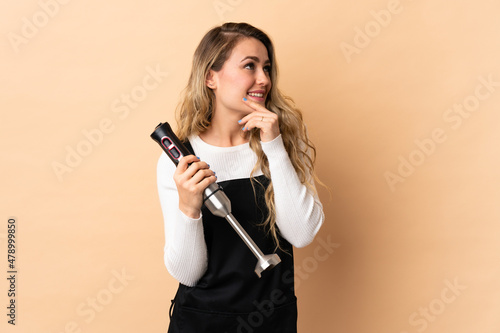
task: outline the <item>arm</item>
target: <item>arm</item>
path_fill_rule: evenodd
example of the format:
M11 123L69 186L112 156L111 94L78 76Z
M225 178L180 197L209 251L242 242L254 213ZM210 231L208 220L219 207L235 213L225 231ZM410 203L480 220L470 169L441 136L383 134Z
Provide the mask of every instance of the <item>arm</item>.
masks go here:
M290 242L294 247L303 247L312 242L324 220L323 209L318 197L309 191L305 185L300 182L283 143L279 128L278 116L261 105L244 98L243 102L254 111L241 119L238 123L243 126L243 131L248 131L254 128L259 128L262 149L268 159L270 172L274 190L274 201L276 209L276 222L282 236Z
M283 237L296 247L303 247L311 243L324 221L324 215L321 203L317 195L313 194L305 185L301 183L290 160L282 141L281 134L273 140L266 142L261 142L262 148L268 159L272 182L274 187L274 191L276 212L276 222Z
M203 230L202 217L200 213L198 218L191 218L184 214L179 208L179 193L175 182L173 176L176 171L176 167L168 158L164 152L159 159L157 167L157 181L159 197L164 218L165 243L164 252L164 261L167 269L171 275L181 283L188 286L194 286L204 273L207 267L207 253Z

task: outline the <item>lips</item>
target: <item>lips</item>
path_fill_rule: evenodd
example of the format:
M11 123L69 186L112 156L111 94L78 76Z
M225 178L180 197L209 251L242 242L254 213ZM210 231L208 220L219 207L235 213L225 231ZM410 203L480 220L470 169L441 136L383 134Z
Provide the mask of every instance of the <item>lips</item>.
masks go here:
M263 93L248 93L249 96L258 97L262 98L264 95Z
M265 91L263 90L258 90L256 91L251 91L247 93L250 96L259 98L263 98L265 95Z

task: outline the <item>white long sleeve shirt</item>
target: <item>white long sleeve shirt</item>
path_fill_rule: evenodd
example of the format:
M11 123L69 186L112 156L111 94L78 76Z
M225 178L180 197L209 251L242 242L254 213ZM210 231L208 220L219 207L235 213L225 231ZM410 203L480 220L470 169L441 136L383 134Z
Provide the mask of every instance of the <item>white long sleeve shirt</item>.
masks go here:
M207 267L208 260L202 222L203 216L197 219L189 218L178 209L179 199L177 190L173 177L175 166L164 152L159 159L157 169L157 177L159 196L164 218L165 234L164 260L167 268L171 275L181 283L187 286L194 286L204 273ZM323 209L318 197L310 191L299 180L284 146L281 135L269 142L261 142L262 148L269 162L269 167L274 190L276 213L276 221L280 234L291 244L296 247L302 247L311 243L324 221ZM189 140L197 156L209 164L211 169L215 171L219 182L238 179L250 178L252 170L257 161L257 157L250 147L248 143L231 147L219 147L210 145L201 140L198 136L193 136ZM262 175L262 171L258 170L252 176Z

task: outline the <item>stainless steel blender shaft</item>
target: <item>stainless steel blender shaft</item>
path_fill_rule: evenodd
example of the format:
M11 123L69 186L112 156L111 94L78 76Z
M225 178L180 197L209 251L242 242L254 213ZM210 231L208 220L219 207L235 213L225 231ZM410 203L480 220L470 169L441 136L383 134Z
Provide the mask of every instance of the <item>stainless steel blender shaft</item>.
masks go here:
M272 268L281 262L280 257L276 254L264 255L260 249L239 223L234 217L231 212L231 205L230 201L217 183L213 183L204 191L204 204L214 215L225 218L237 233L258 260L255 270L255 272L260 278L262 272Z

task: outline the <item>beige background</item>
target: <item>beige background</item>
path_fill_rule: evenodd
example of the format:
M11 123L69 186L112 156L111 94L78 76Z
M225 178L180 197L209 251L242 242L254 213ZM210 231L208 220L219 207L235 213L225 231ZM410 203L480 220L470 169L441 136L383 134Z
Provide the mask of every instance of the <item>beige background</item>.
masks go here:
M295 252L298 270L299 326L301 332L395 333L414 332L497 333L500 329L500 221L499 188L500 25L498 1L365 0L359 1L259 1L237 0L203 1L24 1L1 1L1 55L0 70L1 149L0 302L1 332L166 332L169 306L177 285L163 265L163 223L156 190L156 163L161 149L148 137L159 121L171 121L179 93L187 81L193 51L206 30L224 21L246 21L268 32L275 42L281 72L280 87L301 106L311 136L318 148L318 173L333 193L320 189L327 219L314 244ZM17 217L17 326L7 325L7 219ZM129 107L121 100L132 93ZM86 156L67 156L76 149ZM320 245L330 242L329 254ZM156 70L156 81L149 76Z

